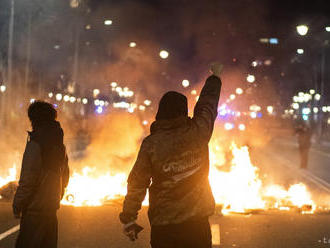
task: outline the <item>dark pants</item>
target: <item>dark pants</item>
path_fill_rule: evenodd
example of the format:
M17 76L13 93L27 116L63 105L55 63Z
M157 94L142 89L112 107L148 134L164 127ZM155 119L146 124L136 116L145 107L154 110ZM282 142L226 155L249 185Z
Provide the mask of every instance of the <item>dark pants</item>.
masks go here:
M21 219L20 229L16 243L16 248L57 248L58 226L56 211L55 213L44 215L46 214L24 214Z
M190 220L180 224L175 224L160 226L151 226L151 244L152 248L212 248L212 238L208 218L204 218L199 220Z
M301 147L299 148L300 156L300 160L301 166L299 167L306 169L308 164L308 159L309 147Z

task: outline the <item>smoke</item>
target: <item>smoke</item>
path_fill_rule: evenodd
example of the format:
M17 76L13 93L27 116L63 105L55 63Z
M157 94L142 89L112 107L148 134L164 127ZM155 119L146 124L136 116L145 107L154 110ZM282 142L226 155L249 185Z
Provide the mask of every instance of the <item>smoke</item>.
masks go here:
M88 166L92 168L96 168L98 173L106 172L110 171L111 173L118 172L126 172L130 170L135 160L144 132L141 122L137 116L128 113L120 112L115 112L110 114L90 120L90 125L88 132L91 137L91 141L86 150L86 155L82 160L74 161L71 164L74 170L76 170Z

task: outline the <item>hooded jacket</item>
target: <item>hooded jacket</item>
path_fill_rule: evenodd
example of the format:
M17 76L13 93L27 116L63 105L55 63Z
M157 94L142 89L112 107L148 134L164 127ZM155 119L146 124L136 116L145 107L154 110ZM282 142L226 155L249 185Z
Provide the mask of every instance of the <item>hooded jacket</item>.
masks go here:
M128 181L128 191L124 201L122 213L120 215L121 222L125 224L136 220L143 200L145 197L147 189L149 189L149 209L148 214L151 225L156 225L179 224L189 219L200 218L212 215L214 211L215 204L208 178L209 170L209 158L208 143L211 137L215 120L217 116L217 109L221 87L221 82L219 78L213 75L207 79L194 110L194 117L190 118L186 115L182 115L176 118L168 119L164 119L160 118L151 125L151 134L143 140L137 159L129 176ZM164 116L158 111L158 116Z
M63 141L63 131L59 123L55 121L43 123L32 132L29 132L29 136L23 157L21 173L18 187L14 198L13 205L14 212L19 213L46 213L56 211L60 206L60 201L62 198L69 179L69 174L68 159Z

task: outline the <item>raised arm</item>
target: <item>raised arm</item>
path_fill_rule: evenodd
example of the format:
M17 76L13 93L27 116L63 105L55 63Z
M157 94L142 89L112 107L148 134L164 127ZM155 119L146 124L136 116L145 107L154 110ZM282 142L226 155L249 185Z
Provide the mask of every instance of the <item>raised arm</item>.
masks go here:
M144 140L141 146L137 159L132 169L128 178L127 194L124 201L122 214L120 212L120 219L123 224L127 224L133 222L137 219L138 212L141 208L142 203L145 197L147 188L150 186L151 174L151 165L150 160L148 154L147 147Z
M194 115L193 119L197 126L199 134L208 141L211 137L215 120L217 116L217 111L220 94L222 84L220 79L220 75L222 70L222 65L218 64L214 64L211 68L213 75L207 78L206 82L201 92L197 103L194 110Z

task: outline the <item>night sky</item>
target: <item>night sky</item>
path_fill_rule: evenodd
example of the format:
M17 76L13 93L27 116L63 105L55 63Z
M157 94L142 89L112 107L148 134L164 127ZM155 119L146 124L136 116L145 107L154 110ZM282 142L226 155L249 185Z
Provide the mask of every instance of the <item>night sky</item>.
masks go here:
M79 83L85 90L99 85L108 80L134 81L138 76L141 90L153 94L157 88L150 91L150 81L156 81L160 85L165 85L170 89L173 82L188 74L193 84L201 80L206 65L215 60L219 60L234 71L236 67L243 73L251 72L270 81L272 85L284 98L288 98L298 90L306 90L312 87L319 87L320 81L319 66L323 42L330 38L330 33L325 32L324 27L330 24L329 19L330 8L325 0L306 1L244 0L222 1L218 0L198 1L180 0L176 1L154 0L133 1L119 0L112 1L100 0L81 1L80 6L75 9L70 8L69 1L37 0L28 2L17 0L15 23L15 65L22 68L26 59L26 51L28 10L32 15L32 70L31 77L36 80L41 77L49 83L49 88L57 87L59 75L64 75L69 81L72 77L72 69L77 31L79 35ZM0 2L0 52L2 64L6 65L8 29L9 0ZM131 54L127 55L127 43L135 40L145 57L138 59ZM171 58L166 64L160 64L152 55L158 53L160 49L170 50ZM255 71L250 65L256 59L265 60L269 59L273 62L270 67L263 67ZM299 37L295 31L296 24L308 24L310 28L308 37ZM260 44L259 38L279 38L279 45ZM103 20L107 18L113 19L113 26L104 27ZM305 48L305 56L297 57L296 48ZM167 74L166 79L159 76L164 70ZM328 70L325 76L326 81L330 79ZM329 50L326 46L324 53L329 56ZM91 25L91 30L86 30L86 25ZM329 64L329 59L326 59L326 68ZM61 49L53 49L57 44Z

